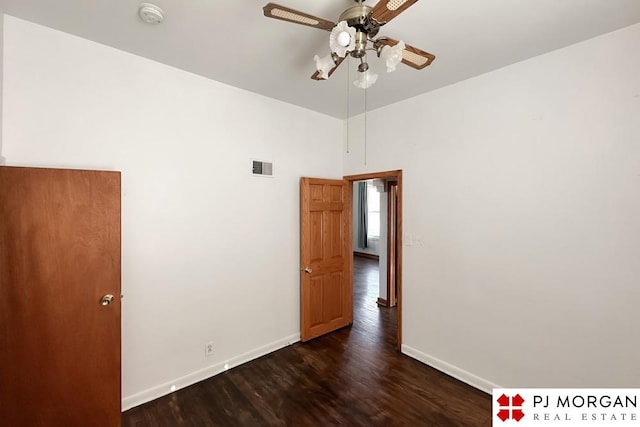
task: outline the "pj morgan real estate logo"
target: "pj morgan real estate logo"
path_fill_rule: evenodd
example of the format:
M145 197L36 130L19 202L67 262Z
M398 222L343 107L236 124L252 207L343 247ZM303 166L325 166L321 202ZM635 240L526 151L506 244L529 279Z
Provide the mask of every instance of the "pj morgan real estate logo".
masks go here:
M586 426L590 427L619 426L640 426L640 389L621 388L617 389L562 389L558 388L514 389L495 388L493 392L493 413L492 418L493 426L517 427L544 426Z

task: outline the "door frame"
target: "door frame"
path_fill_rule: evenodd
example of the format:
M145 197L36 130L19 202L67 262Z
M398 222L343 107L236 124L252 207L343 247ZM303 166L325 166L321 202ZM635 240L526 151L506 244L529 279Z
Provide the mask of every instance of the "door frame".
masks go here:
M387 220L386 224L387 234L387 287L387 303L389 307L394 307L397 305L396 286L397 253L397 220L398 216L397 203L398 186L397 181L393 180L386 181L385 188L388 190L387 195Z
M402 213L403 205L403 185L402 178L403 174L402 170L393 170L389 171L367 173L355 175L349 175L343 176L343 179L349 182L351 190L354 182L375 179L394 179L397 183L397 221L396 244L396 257L397 263L396 278L397 292L396 296L397 300L397 348L400 352L402 344L402 261L403 247L402 243L403 229L403 217ZM348 238L353 239L353 230ZM349 209L353 209L352 205Z

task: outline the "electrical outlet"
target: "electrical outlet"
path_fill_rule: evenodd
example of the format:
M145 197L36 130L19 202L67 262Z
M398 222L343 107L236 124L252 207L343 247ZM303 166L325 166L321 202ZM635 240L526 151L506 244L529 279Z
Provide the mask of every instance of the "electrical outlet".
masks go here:
M209 356L213 355L214 345L213 347L213 342L209 342L205 344L205 357L209 357Z

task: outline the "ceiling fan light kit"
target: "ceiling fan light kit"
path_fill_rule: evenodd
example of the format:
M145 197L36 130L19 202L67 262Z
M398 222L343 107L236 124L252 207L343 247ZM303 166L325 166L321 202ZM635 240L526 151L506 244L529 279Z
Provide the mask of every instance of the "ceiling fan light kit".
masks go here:
M422 69L431 64L435 58L434 55L387 37L375 38L381 27L419 0L380 0L373 8L362 4L364 0L354 0L358 4L345 10L340 16L337 23L272 3L263 6L264 16L271 18L278 19L330 31L329 42L331 53L323 58L315 54L316 72L310 77L315 80L327 80L348 55L361 61L358 67L359 77L354 83L357 87L365 89L371 86L377 80L378 75L370 71L366 58L367 51L373 51L380 58L384 60L388 73L396 70L397 65L401 62L415 69Z

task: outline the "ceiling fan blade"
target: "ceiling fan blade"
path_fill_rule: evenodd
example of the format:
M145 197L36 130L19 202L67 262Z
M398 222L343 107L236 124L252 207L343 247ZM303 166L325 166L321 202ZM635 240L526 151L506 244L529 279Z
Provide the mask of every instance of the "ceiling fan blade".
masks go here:
M419 70L424 68L431 64L436 59L435 55L429 53L409 45L405 44L405 48L402 52L402 63L411 67ZM384 37L377 40L376 42L383 45L394 46L399 43L397 40L385 37Z
M345 57L337 57L337 59L335 63L335 66L329 71L328 76L330 78L333 73L345 59ZM320 78L320 73L321 72L317 71L311 76L311 79L315 80L320 81L325 79Z
M379 0L379 1L370 12L370 16L379 23L385 23L390 21L419 0Z
M264 15L267 17L277 19L321 29L331 31L336 24L333 22L282 6L272 3L268 3L263 7Z

